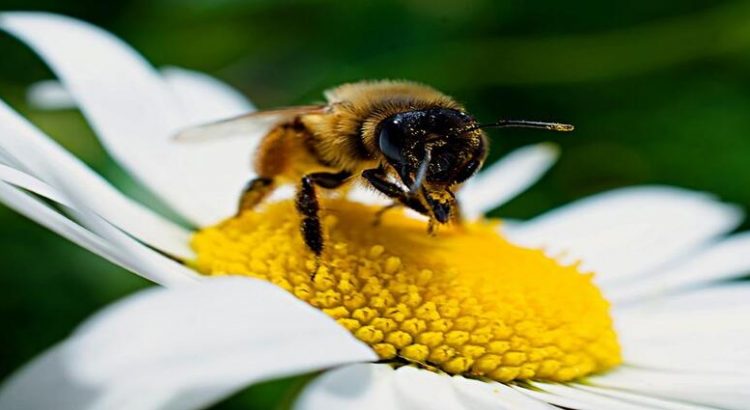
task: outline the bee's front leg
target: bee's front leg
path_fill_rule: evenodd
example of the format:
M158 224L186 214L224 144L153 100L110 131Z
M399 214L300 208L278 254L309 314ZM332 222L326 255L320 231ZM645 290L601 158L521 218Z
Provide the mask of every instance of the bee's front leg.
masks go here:
M340 187L352 174L347 171L342 171L337 173L320 172L308 174L302 178L300 188L297 193L296 200L296 207L298 211L302 216L301 229L304 241L308 248L319 258L322 253L324 246L322 231L319 215L319 202L316 195L315 186L319 186L328 189L334 189Z
M405 206L424 215L429 215L428 211L418 197L411 194L398 185L386 179L386 176L382 168L376 168L363 171L362 176L376 189L382 193L398 202L387 206L380 210L376 215L375 224L379 224L380 220L385 212L399 205Z

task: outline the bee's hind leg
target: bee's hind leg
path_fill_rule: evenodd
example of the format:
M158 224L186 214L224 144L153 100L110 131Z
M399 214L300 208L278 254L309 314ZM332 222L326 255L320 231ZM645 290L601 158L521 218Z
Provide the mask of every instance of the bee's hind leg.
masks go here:
M296 209L302 215L301 228L304 241L307 246L316 256L316 265L319 265L319 259L322 253L324 246L321 224L319 216L319 202L316 194L315 187L318 186L328 189L334 189L339 187L352 175L347 170L336 173L318 172L305 175L302 179L300 188L297 193L296 200Z
M239 200L236 216L239 216L243 211L255 208L274 188L274 179L267 177L257 177L248 182L248 183L243 190Z

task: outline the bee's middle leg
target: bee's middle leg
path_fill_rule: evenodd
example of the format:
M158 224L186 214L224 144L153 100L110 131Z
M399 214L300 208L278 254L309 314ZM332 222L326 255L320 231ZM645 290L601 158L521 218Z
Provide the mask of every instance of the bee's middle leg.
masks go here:
M385 213L393 209L395 209L404 205L398 201L393 202L384 206L378 210L375 214L373 222L373 226L379 226Z
M339 187L352 175L347 170L336 173L318 172L305 175L302 179L300 188L297 193L296 200L296 207L298 211L302 216L301 229L305 243L310 250L319 258L322 253L324 245L320 220L319 215L319 202L316 195L315 186L317 186L328 189L334 189Z
M257 177L248 182L248 183L243 190L239 200L236 216L239 216L243 211L252 209L260 203L274 188L274 182L272 178L264 177Z

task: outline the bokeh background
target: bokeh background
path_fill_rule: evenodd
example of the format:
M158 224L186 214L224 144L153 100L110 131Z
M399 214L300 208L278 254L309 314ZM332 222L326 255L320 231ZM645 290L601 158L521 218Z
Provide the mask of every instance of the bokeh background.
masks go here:
M338 83L367 78L406 78L426 82L456 97L485 122L501 117L570 121L578 127L574 134L558 135L526 130L491 131L493 159L523 144L553 139L562 147L562 159L538 185L497 212L501 216L525 218L586 195L625 185L661 183L714 192L723 199L748 207L750 203L750 1L684 0L605 2L586 0L557 1L431 0L382 1L162 0L113 1L83 0L0 0L0 10L44 10L70 15L100 25L130 43L157 66L172 65L207 71L241 90L262 108L318 101L322 90ZM150 284L70 244L0 205L0 378L66 335L84 318L105 304ZM106 156L77 110L35 111L24 100L27 85L53 76L26 47L0 32L0 96L125 191L139 195L126 175ZM304 381L292 379L258 385L221 404L219 408L284 408L286 396Z

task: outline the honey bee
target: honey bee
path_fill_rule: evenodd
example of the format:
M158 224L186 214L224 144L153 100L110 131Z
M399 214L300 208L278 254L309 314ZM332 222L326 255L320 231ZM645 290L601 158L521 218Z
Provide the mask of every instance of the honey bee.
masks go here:
M555 131L571 131L573 127L567 124L530 121L503 120L488 124L480 124L455 100L428 86L408 81L367 81L340 85L325 92L326 104L293 107L257 112L185 130L178 135L178 139L191 139L233 134L238 130L265 127L269 128L257 150L254 164L257 177L250 181L240 196L238 213L255 207L280 184L297 183L295 205L301 217L301 231L306 246L319 258L325 248L319 213L318 189L334 190L354 180L360 180L393 200L393 204L382 210L402 205L428 217L430 232L436 225L460 220L460 209L455 194L457 189L480 169L487 155L488 141L482 129L490 127L514 127L537 128Z

